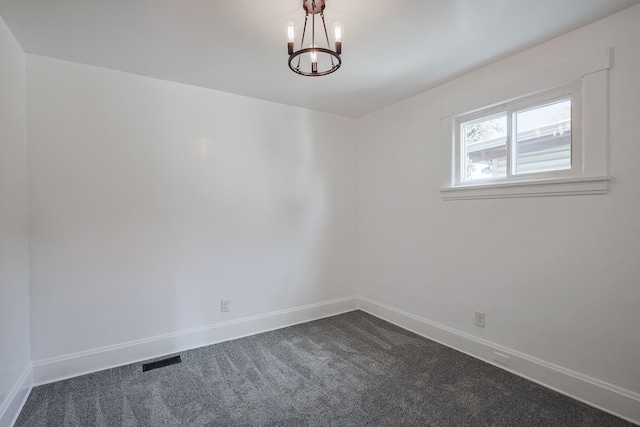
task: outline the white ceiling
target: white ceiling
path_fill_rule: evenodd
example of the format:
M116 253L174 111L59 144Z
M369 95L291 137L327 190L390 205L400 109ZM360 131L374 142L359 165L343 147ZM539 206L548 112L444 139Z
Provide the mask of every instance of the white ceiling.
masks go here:
M334 74L313 78L296 75L287 66L285 23L292 20L301 28L304 18L301 0L0 0L0 14L26 52L109 68L352 117L357 117L421 92L460 74L540 43L636 4L639 0L328 0L325 16L329 25L340 20L345 26L342 67Z

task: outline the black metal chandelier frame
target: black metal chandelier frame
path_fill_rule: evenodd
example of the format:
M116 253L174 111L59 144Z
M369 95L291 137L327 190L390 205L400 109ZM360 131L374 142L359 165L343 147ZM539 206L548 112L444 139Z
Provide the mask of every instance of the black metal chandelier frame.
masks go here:
M300 44L301 49L294 51L294 44L291 40L288 44L288 50L289 56L288 63L291 70L296 73L305 76L322 76L330 74L336 71L341 66L342 62L341 58L342 42L337 40L335 44L335 50L329 49L330 44L324 14L325 5L325 0L302 0L303 8L305 11L305 21ZM316 39L315 34L315 19L316 15L320 15L324 32L327 48L319 47L315 44ZM301 68L301 56L304 54L309 54L317 59L311 61L311 70L307 71ZM318 70L317 56L321 54L328 55L329 59L330 67L323 70ZM311 24L311 46L307 48L301 48L304 46L309 15L312 15Z

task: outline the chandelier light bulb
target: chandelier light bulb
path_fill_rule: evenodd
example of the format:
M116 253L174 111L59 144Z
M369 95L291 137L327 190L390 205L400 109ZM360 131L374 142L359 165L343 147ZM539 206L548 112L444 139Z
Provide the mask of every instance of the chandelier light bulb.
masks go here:
M344 32L344 26L341 22L337 22L335 23L334 23L332 28L333 28L335 43L335 47L336 53L341 54L342 52L342 40Z
M317 73L317 66L318 54L317 50L314 49L318 47L315 45L310 45L309 48L310 49L309 54L310 59L312 67L312 73Z
M288 41L288 54L290 55L293 53L294 49L294 43L295 39L296 27L295 23L294 23L290 21L286 24L286 28Z

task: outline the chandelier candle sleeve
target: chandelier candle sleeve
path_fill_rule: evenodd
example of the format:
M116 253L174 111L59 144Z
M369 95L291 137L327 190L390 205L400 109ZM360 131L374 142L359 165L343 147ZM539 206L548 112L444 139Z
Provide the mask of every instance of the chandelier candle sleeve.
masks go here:
M343 23L337 22L332 26L334 42L333 47L330 42L324 15L326 0L301 0L304 13L304 24L301 36L299 34L299 47L296 51L296 26L292 21L286 24L288 60L289 68L296 73L305 76L323 76L334 72L341 66L342 40L344 33ZM305 40L312 42L305 48ZM318 18L321 25L316 25L316 18Z

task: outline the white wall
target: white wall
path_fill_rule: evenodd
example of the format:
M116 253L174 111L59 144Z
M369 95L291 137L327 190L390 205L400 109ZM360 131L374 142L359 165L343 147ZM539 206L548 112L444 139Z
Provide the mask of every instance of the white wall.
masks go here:
M7 425L12 421L30 385L29 292L28 261L27 130L25 96L25 54L0 17L0 348L0 426Z
M640 234L640 144L638 118L640 107L640 6L634 7L557 39L461 77L432 90L369 115L358 121L359 293L365 297L442 326L462 335L479 338L588 377L595 382L603 381L631 396L640 392ZM610 73L610 190L608 195L456 201L442 201L439 191L441 180L440 123L442 105L486 88L517 80L519 76L538 72L567 60L607 47L614 47L614 63ZM486 311L486 329L474 327L475 309Z
M355 144L349 137L353 120L204 89L40 56L27 55L31 226L31 312L33 360L39 365L57 357L65 358L152 337L210 326L222 322L354 296L356 285L356 239ZM231 298L231 312L220 314L220 298Z

